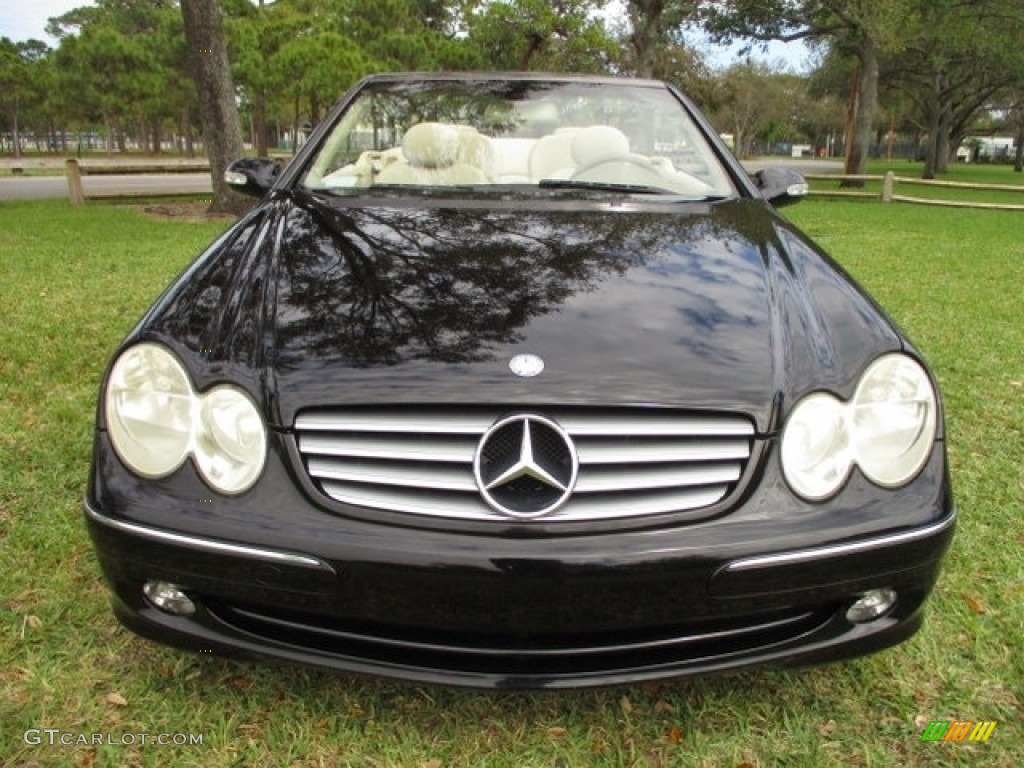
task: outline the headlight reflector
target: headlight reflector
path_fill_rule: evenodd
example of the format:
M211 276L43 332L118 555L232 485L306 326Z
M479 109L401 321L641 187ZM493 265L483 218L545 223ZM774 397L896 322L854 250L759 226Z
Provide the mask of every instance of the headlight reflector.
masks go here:
M258 410L249 397L236 388L224 385L213 388L202 396L197 423L195 454L196 461L205 478L218 490L231 494L245 490L255 481L263 467L266 449L265 433Z
M837 492L853 466L857 465L869 480L880 486L891 488L906 484L920 472L930 454L937 430L938 410L936 393L926 372L918 362L903 354L887 354L873 361L863 373L851 402L843 402L829 394L813 393L800 401L789 416L781 439L781 463L787 482L798 495L812 501L825 499Z
M782 463L787 480L796 492L803 497L812 500L823 499L835 493L846 478L852 465L847 426L845 404L830 395L815 393L803 399L792 412L784 430L781 447Z
M927 459L936 433L937 419L936 397L927 374L917 362L903 355L893 354L879 358L865 370L851 404L851 428L856 448L856 463L873 482L888 487L901 485L916 475Z
M107 423L115 451L124 463L139 475L151 478L163 477L177 469L187 457L191 443L193 394L187 373L175 357L160 345L143 342L127 350L113 366L106 389L106 405Z
M202 394L196 393L183 366L169 350L157 344L145 342L131 347L120 356L112 368L105 395L106 422L115 452L128 468L143 477L162 478L176 471L189 455L193 456L200 473L213 488L225 494L238 494L251 487L262 471L266 456L266 431L257 407L245 392L231 385L220 385Z

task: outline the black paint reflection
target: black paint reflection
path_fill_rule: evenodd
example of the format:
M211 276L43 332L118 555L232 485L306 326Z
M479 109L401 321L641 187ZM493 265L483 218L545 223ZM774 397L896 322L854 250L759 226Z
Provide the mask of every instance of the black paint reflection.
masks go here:
M678 297L679 311L698 329L710 323L760 323L767 308L731 307L723 283L741 284L744 258L749 280L762 282L764 266L756 249L731 260L727 270L707 258L708 242L720 241L716 234L718 223L707 215L597 214L592 211L532 212L528 210L480 211L440 207L396 208L333 208L310 201L304 208L293 208L285 225L289 241L283 246L278 299L278 366L326 358L355 367L393 365L420 360L451 363L470 363L491 360L497 347L522 342L526 325L561 309L569 299L593 292L614 277L644 271L630 282L663 280L692 295Z

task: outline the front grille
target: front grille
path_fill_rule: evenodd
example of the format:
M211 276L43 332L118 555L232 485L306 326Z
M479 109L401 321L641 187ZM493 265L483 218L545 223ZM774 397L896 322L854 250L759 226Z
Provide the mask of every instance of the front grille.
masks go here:
M383 409L366 407L301 412L295 422L298 448L308 473L322 492L336 501L367 508L463 520L501 520L502 515L483 501L473 470L474 456L485 432L500 419L514 414L533 414L553 420L573 439L579 459L578 479L570 500L542 519L564 522L614 519L702 509L721 501L736 485L751 454L754 425L744 417L650 408L557 408Z
M689 666L710 665L753 654L762 654L795 642L823 628L835 612L834 605L814 609L792 609L740 616L693 620L669 627L568 634L521 635L442 631L373 625L292 611L206 601L206 608L223 624L254 637L291 648L387 667L393 675L396 668L416 667L437 672L510 675L523 678L620 673L660 668L680 672Z

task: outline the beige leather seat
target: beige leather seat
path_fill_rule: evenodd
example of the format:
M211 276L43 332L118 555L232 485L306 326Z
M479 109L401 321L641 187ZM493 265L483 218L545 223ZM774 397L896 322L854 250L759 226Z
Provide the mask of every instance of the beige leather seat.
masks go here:
M543 179L567 179L571 177L577 166L573 158L572 146L579 129L569 127L560 129L554 133L538 139L531 151L529 159L529 174L535 183Z
M395 162L382 169L375 179L374 183L426 186L444 186L488 183L488 177L482 169L465 161L481 155L480 144L474 149L469 146L463 127L443 123L425 122L410 127L403 136L402 147L405 162Z
M572 153L578 169L570 177L575 180L604 183L645 186L661 188L682 194L709 195L714 192L713 188L704 182L688 174L676 170L669 161L653 163L651 158L630 151L629 140L625 134L613 126L597 125L580 130L573 139Z
M496 164L495 173L495 182L502 184L529 184L533 182L529 169L529 157L537 140L531 138L504 137L490 139L494 152Z

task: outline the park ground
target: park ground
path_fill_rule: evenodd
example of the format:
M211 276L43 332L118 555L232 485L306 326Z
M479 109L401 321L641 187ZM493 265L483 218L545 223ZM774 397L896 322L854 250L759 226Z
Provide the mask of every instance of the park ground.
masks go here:
M15 766L330 766L423 768L565 766L885 767L896 766L1017 768L1024 763L1024 482L1019 463L1024 451L1024 327L1019 286L1024 285L1024 213L940 209L872 202L812 199L784 210L875 295L930 360L943 389L959 526L921 632L903 645L863 659L806 670L759 670L726 676L576 693L492 694L402 684L179 652L141 640L116 625L84 526L81 510L99 381L112 349L161 290L229 221L160 220L131 207L91 204L72 210L64 200L0 203L0 496L0 537L5 566L0 571L0 764ZM24 733L44 727L79 734L202 734L202 746L32 745ZM933 720L997 721L997 727L985 743L925 743L920 735Z

